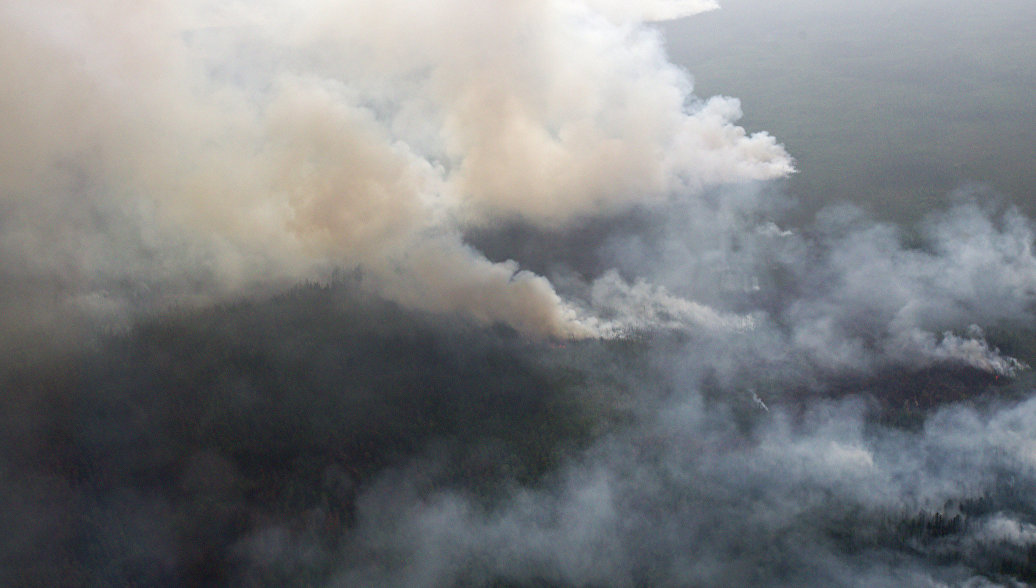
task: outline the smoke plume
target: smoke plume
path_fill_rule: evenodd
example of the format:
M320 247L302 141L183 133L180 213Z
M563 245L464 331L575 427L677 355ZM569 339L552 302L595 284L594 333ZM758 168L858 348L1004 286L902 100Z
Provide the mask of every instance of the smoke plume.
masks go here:
M643 19L673 18L714 7L711 2L656 1L639 4L561 0L496 4L457 2L418 5L408 2L209 3L151 2L128 9L120 3L50 0L32 5L6 5L2 11L4 84L0 100L9 138L0 160L3 185L5 280L53 288L61 306L94 313L237 295L260 287L323 278L334 267L362 267L376 290L413 308L464 314L480 321L507 323L529 334L576 338L602 334L545 280L510 263L493 263L461 240L461 229L512 217L550 228L716 184L777 177L792 171L788 154L767 134L749 135L733 123L741 114L733 98L695 99L689 75L667 62L659 34L640 25Z
M0 485L3 585L484 586L1013 586L1036 582L1036 407L1028 365L1036 356L1036 225L1014 207L982 187L963 187L914 227L879 222L851 205L829 205L808 223L784 224L792 199L777 181L794 171L791 157L772 136L739 128L740 102L730 97L697 98L690 75L668 60L660 33L648 23L716 9L712 0L330 1L41 0L0 6L0 276Z

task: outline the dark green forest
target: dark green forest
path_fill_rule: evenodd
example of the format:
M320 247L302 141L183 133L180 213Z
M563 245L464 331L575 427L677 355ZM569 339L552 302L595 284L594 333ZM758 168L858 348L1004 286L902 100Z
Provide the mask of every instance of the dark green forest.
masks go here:
M533 342L504 326L485 328L402 309L345 283L299 285L286 294L199 310L171 309L122 332L99 335L90 347L3 369L4 520L3 583L7 586L329 585L357 551L351 535L358 523L357 501L385 471L416 461L434 464L412 481L419 495L456 491L490 514L521 489L549 489L566 463L576 461L596 442L635 425L634 395L663 401L677 393L652 357L675 341L687 343L687 334L660 334L608 342ZM871 557L884 553L937 566L963 566L992 581L1036 582L1036 550L1005 543L968 543L977 524L1000 512L1013 512L1033 522L1031 478L1003 472L983 495L893 513L862 507L833 496L769 529L761 518L758 540L742 537L735 552L761 566L770 560L776 578L794 579L782 554L794 536L843 554ZM730 438L751 446L773 410L802 415L811 403L853 394L864 399L870 427L916 432L930 413L948 403L987 404L1026 397L1017 386L978 372L955 367L828 381L770 396L767 412L705 374L701 379L703 401L730 419ZM298 555L259 563L241 547L267 528L279 528ZM646 435L632 439L641 460L664 459L666 440ZM638 573L642 586L665 580L646 563ZM492 581L537 586L537 581L501 578ZM545 573L542 585L566 583Z

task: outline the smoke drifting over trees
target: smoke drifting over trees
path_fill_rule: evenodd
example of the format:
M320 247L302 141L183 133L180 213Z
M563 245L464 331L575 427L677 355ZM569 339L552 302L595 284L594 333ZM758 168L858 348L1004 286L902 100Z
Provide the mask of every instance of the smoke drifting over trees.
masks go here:
M782 227L782 214L795 204L775 181L793 172L792 158L772 136L742 130L737 99L696 97L690 75L668 61L660 34L646 23L716 8L710 1L350 2L92 2L47 0L0 7L0 114L7 132L0 154L0 383L3 393L0 469L4 528L0 581L6 585L458 585L775 586L1020 585L1036 581L1036 404L1027 365L1034 357L1036 274L1033 222L1005 200L980 188L958 189L947 206L908 228L874 220L852 205L830 206L802 226Z

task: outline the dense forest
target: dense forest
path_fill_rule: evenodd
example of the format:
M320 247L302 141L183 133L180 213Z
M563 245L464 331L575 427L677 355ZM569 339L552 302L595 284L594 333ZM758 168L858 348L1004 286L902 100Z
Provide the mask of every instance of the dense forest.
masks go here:
M487 328L402 309L341 280L329 285L305 284L268 299L232 302L208 309L171 309L122 332L100 333L89 347L4 368L3 379L4 585L120 586L207 585L272 586L407 582L395 572L413 565L403 538L393 537L378 496L406 489L408 503L432 506L442 495L461 496L472 518L508 517L517 502L562 500L574 470L604 460L606 468L629 472L642 485L617 504L628 555L626 583L656 586L695 576L702 585L715 585L718 578L786 583L800 582L808 551L822 551L865 577L868 563L891 557L914 566L1001 583L1036 581L1036 525L1032 465L1015 464L1007 456L985 455L991 466L972 490L953 490L937 505L918 486L893 507L864 500L806 472L790 470L786 488L754 487L755 454L766 451L773 422L808 423L815 408L850 402L877 448L901 437L923 445L928 418L951 405L989 413L1005 405L1034 403L1022 384L960 367L901 370L865 378L835 377L782 391L770 387L747 393L698 368L695 384L664 374L676 348L698 344L686 333L654 333L613 341L559 342L531 340L504 326ZM600 583L544 556L524 555L522 571L496 567L475 552L461 555L454 570L421 576L429 584L580 585ZM658 419L663 406L690 398L705 416L693 428L674 430L644 421ZM679 573L674 558L695 557L697 541L712 543L720 574ZM664 521L679 520L681 537L654 536L643 547L626 544L644 532L633 520ZM565 507L540 513L537 525L563 524ZM673 452L694 465L690 479L673 472ZM708 462L718 455L745 471L736 475ZM936 468L975 468L963 457ZM591 562L610 553L604 545L589 549ZM784 500L802 501L790 513ZM609 455L616 444L625 457Z

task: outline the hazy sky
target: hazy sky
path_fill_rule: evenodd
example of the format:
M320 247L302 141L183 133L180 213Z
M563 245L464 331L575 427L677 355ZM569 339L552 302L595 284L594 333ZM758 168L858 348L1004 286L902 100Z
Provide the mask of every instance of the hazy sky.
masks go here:
M727 94L741 99L746 129L766 129L779 138L795 158L800 172L790 182L790 190L812 209L819 203L845 198L871 207L881 215L914 217L944 198L948 192L967 182L988 183L1032 213L1036 174L1036 6L1029 0L938 2L927 0L864 2L729 0L715 11L662 25L672 58L693 73L696 95Z

